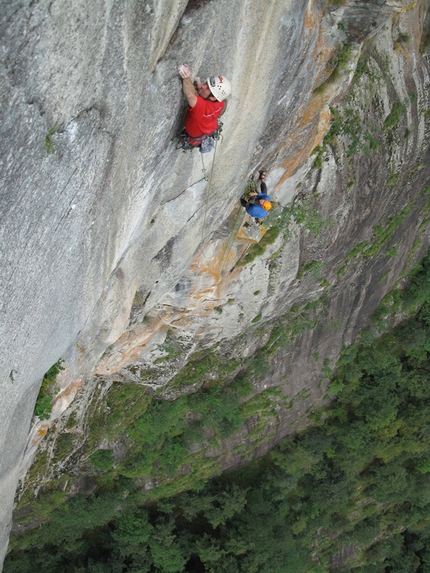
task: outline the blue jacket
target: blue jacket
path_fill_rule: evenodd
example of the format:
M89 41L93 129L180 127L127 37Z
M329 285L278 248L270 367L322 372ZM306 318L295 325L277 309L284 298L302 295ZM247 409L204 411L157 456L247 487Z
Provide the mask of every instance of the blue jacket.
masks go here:
M260 206L258 203L256 204L252 204L245 207L247 213L253 217L261 219L268 215L269 211ZM271 201L271 198L266 194L259 193L256 198L257 202L258 201L261 199Z

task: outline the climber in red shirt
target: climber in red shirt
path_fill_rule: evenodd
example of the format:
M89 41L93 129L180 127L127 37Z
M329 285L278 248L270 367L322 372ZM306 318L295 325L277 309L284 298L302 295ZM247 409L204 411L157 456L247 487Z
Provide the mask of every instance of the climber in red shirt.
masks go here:
M188 107L184 123L188 142L191 147L201 145L201 152L210 151L213 147L213 140L211 136L218 129L218 119L224 109L225 104L224 100L231 94L231 86L228 79L221 76L209 77L206 82L202 84L199 77L196 78L194 86L191 80L191 71L188 64L184 64L179 67L179 73L183 81L183 90L188 102ZM208 149L204 149L206 143L212 139L212 146Z

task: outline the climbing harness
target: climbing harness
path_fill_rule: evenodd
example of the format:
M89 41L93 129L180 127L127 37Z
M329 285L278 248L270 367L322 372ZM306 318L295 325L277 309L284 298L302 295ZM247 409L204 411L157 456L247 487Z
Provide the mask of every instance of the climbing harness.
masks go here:
M215 142L222 137L221 133L223 124L222 122L218 122L218 126L216 130L209 134L204 134L198 137L194 138L190 137L184 130L179 136L179 140L176 146L176 149L181 149L184 151L191 151L195 148L199 148L201 153L207 153L213 150L215 146Z

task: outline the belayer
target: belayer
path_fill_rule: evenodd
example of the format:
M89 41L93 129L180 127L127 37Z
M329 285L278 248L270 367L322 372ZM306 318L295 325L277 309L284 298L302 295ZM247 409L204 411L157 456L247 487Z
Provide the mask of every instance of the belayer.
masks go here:
M261 219L267 216L268 212L272 207L271 199L267 193L267 186L265 182L266 172L264 171L260 171L260 193L253 191L243 195L240 200L241 204L246 210L249 215L257 219Z
M183 148L187 149L195 147L200 147L201 152L204 153L211 151L214 146L214 138L219 138L219 128L218 119L224 110L225 106L225 99L231 94L231 85L228 79L222 76L216 76L208 78L206 82L202 84L200 78L196 77L194 86L191 80L191 71L187 63L180 66L178 71L183 83L183 90L188 102L188 107L184 122L186 135Z

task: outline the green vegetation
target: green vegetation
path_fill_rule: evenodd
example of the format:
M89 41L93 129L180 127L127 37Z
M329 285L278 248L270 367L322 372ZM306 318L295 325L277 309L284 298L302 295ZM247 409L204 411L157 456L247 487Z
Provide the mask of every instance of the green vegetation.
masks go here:
M237 266L242 267L246 266L255 260L256 256L261 256L265 251L268 245L272 244L275 242L281 231L279 227L276 225L267 230L266 232L259 242L255 244L250 247L247 253L242 259L238 261Z
M297 280L301 280L305 274L311 272L314 280L318 280L320 274L324 268L324 264L320 261L314 261L307 262L303 262L301 265L297 275Z
M427 49L430 45L430 26L427 25L423 32L421 39L419 51L421 52L419 53L425 53Z
M394 187L395 183L396 184L400 177L400 173L399 172L395 172L391 174L387 182L387 187Z
M330 128L320 145L315 148L313 152L315 156L313 166L316 170L321 168L323 156L327 146L335 146L339 136L343 136L347 145L346 154L350 158L363 152L367 155L378 152L381 144L381 129L374 124L369 128L365 126L362 116L365 111L362 104L362 85L361 78L366 75L366 89L373 96L377 93L377 85L387 75L388 71L381 73L379 67L370 65L372 54L371 46L369 44L364 46L362 53L356 67L352 88L345 101L350 102L349 108L330 108L332 113L332 120ZM397 126L406 109L406 104L398 101L393 103L391 110L383 124L383 130L387 131ZM345 66L350 56L350 51L346 48L340 52L339 61L339 69ZM378 105L378 98L370 97L366 105L370 110ZM317 88L316 92L324 90L327 83L333 80L331 76L326 82ZM398 174L394 173L388 184L393 186L398 178ZM412 93L408 101L415 102L417 95ZM355 100L357 93L361 103L359 108ZM347 188L351 188L355 181L351 180ZM409 132L404 132L406 138ZM339 73L337 68L334 73ZM407 41L403 37L401 41Z
M301 226L316 237L320 235L324 229L332 225L332 221L325 219L320 215L316 206L318 195L314 194L310 194L296 199L292 205L283 209L277 217L276 223L271 226L266 232L260 241L249 248L247 253L236 264L237 267L243 267L248 265L254 261L256 257L260 256L265 252L268 245L273 244L281 233L286 239L291 235L290 226L293 220L297 226ZM276 257L277 253L273 253L272 260Z
M331 226L333 221L323 218L318 211L316 204L319 196L315 194L310 194L295 200L293 204L282 211L279 223L279 227L283 230L285 235L288 236L290 232L289 226L293 220L299 226L303 228L316 237L319 237L323 230Z
M242 573L266 571L270 573L324 573L334 569L344 573L427 573L430 555L430 259L430 255L415 269L407 290L394 293L384 304L393 308L394 298L406 309L414 309L409 318L377 341L373 339L344 349L327 391L334 401L313 415L315 425L283 441L265 458L252 462L248 467L205 482L185 474L182 487L188 490L158 499L157 503L141 506L147 497L136 482L123 477L118 479L115 487L102 488L90 497L75 496L43 525L11 543L15 547L5 562L5 573L31 573L37 566L46 573L87 571L91 573L137 572L148 573ZM158 439L165 443L166 426L180 430L184 427L179 406L157 403L151 406L150 417L157 419ZM257 396L258 400L245 402L247 416L264 410L266 418L274 414L282 396L274 389ZM225 419L225 406L220 406L215 389L208 390L211 417ZM135 426L147 445L154 441L154 430L147 417L145 424ZM264 352L267 360L270 348L283 332L273 332ZM166 456L171 460L176 451L170 439ZM244 376L235 380L235 392L244 382ZM324 359L326 375L331 375L329 359ZM235 400L230 409L231 418L237 413ZM306 389L297 397L306 401Z
M346 262L347 262L357 257L362 254L364 250L368 247L369 243L366 241L362 241L355 246L346 257Z
M112 451L104 449L99 449L92 454L90 458L91 462L95 468L105 471L107 471L111 469L114 463L114 456Z
M347 136L348 141L347 156L351 157L363 151L367 156L372 152L377 152L381 144L370 131L365 131L359 113L350 108L341 111L335 108L331 107L332 117L332 122L329 130L325 136L321 145L317 146L313 152L316 156L313 164L314 168L320 168L322 165L322 156L327 145L331 146L334 145L339 135Z
M384 245L392 239L397 229L405 220L413 205L413 201L405 207L395 216L388 219L385 224L379 225L374 228L374 233L371 244L368 248L365 248L362 252L363 257L372 257L381 250Z
M405 33L401 33L398 35L397 42L402 43L407 43L410 41L410 37L409 34Z
M55 149L54 144L52 140L52 136L55 132L57 128L58 124L58 122L56 122L53 127L49 130L45 138L45 147L47 154L51 154L55 153Z
M205 456L205 451L216 448L222 454L222 441L241 428L249 419L253 429L240 451L244 457L250 456L255 448L274 436L267 432L267 418L276 419L282 409L292 408L293 401L273 389L251 397L253 383L269 372L269 364L280 348L287 347L307 329L315 328L322 307L319 300L292 309L274 326L265 325L251 334L258 339L265 334L270 334L266 344L252 356L245 359L229 358L221 349L195 352L190 361L169 383L172 390L195 383L200 388L175 400L160 400L139 385L114 383L108 391L101 389L100 398L97 394L86 412L85 435L73 431L77 423L71 416L66 431L58 435L52 430L54 440L50 450L54 462L75 459L77 451L81 460L81 471L98 481L98 496L112 492L121 499L121 493L134 487L134 481L157 480L157 488L145 494L135 494L147 500L176 493L190 487L218 472L218 455ZM39 453L26 480L26 490L19 504L19 510L25 510L22 516L16 518L21 527L47 519L54 510L65 502L75 478L64 473L58 480L50 477L49 485L39 491L40 483L44 482L48 464L47 451ZM116 461L105 440L121 444L122 453ZM27 543L25 539L17 538L11 543L22 547ZM35 500L32 494L34 490L39 492Z
M324 93L328 86L338 81L339 77L341 73L347 66L351 59L352 45L348 43L340 46L331 63L332 71L328 78L320 85L314 89L313 94L320 94ZM342 0L336 0L336 3L340 5L342 2ZM340 27L340 29L344 29L344 27Z
M159 350L167 354L154 362L154 363L158 363L163 362L168 360L172 360L181 355L183 351L183 348L180 342L173 334L171 330L169 330L166 335L164 343L158 346ZM218 312L216 308L215 310Z
M339 280L343 275L344 275L347 270L347 265L343 265L342 267L337 270L336 275Z
M399 123L402 115L406 109L406 107L403 103L399 102L394 102L390 113L385 119L383 127L385 131L386 130L393 127L396 127Z
M187 363L170 382L170 387L179 387L188 386L197 383L202 382L207 378L220 378L224 375L235 370L238 365L237 359L228 360L222 359L219 355L208 350L201 350L190 356Z
M353 83L355 86L364 75L371 77L375 77L373 72L371 72L369 65L370 59L370 55L368 45L364 44L360 57L357 63L355 72L353 80Z
M39 417L41 420L48 419L52 411L52 398L54 390L56 378L60 371L64 370L63 364L63 360L59 359L47 372L44 376L42 382L35 406L34 415Z
M363 241L357 244L348 254L345 259L346 263L360 256L367 258L372 257L381 251L384 246L392 239L397 229L405 220L408 214L411 210L413 206L413 201L405 207L395 216L390 218L382 224L375 227L373 231L373 235L371 241ZM396 247L392 247L387 250L385 254L391 257L396 255L397 253Z

